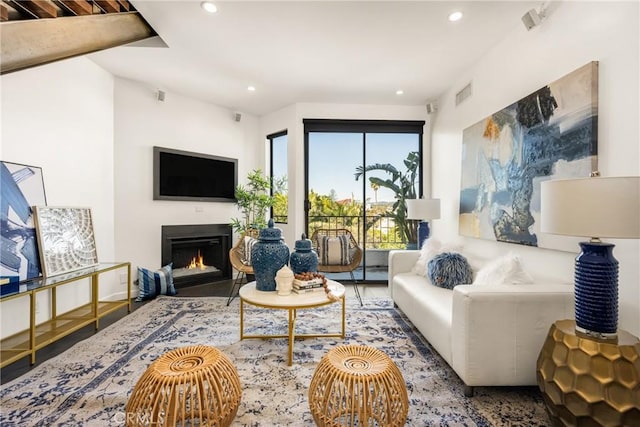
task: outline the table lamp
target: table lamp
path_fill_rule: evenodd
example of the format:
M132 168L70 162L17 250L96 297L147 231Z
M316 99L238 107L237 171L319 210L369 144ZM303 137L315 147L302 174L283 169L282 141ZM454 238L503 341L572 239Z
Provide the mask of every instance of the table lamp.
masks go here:
M418 249L420 249L425 240L429 237L429 223L425 220L440 219L440 199L406 199L407 209L407 219L414 220L420 220L418 227Z
M617 335L618 307L618 262L613 255L614 244L601 242L600 238L640 238L640 177L604 177L594 176L587 178L545 181L541 185L541 231L554 234L590 237L590 241L579 243L582 251L576 258L574 282L575 286L575 306L576 330L594 337L604 339L615 339Z

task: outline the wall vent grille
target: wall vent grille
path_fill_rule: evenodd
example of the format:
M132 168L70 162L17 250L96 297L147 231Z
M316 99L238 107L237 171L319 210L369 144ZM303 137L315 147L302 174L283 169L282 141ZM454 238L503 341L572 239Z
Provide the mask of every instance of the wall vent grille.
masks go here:
M456 106L457 106L472 95L472 87L471 83L469 83L461 90L455 95L455 102Z

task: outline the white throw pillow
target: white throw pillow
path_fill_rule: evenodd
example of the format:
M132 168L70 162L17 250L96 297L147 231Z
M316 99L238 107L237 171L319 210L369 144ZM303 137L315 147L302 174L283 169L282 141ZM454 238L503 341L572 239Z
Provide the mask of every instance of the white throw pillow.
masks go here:
M417 275L427 277L427 264L436 255L446 252L460 252L462 248L460 245L448 244L442 244L439 240L432 238L428 238L423 245L421 249L419 258L412 269L412 272Z
M535 283L533 279L528 273L524 271L517 256L511 252L490 262L478 271L473 284L478 285L505 284L528 284Z

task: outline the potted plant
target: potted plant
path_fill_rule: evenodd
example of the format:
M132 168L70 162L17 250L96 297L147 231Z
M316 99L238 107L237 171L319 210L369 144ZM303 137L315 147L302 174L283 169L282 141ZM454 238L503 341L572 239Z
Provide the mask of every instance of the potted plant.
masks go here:
M377 170L385 172L391 176L387 179L382 179L378 177L369 177L370 184L376 188L384 187L393 191L395 200L391 210L386 212L383 216L389 217L393 218L397 233L408 246L417 244L417 221L407 219L407 206L405 200L417 198L416 185L420 163L420 157L418 152L410 152L404 162L407 171L400 171L394 166L390 164L376 164L357 167L355 175L357 181L365 172Z
M248 183L246 185L238 184L235 191L236 203L242 215L241 218L232 218L231 225L234 230L242 235L248 228L263 229L267 224L266 213L273 204L275 199L270 195L271 183L271 179L263 174L262 169L254 169L247 176Z

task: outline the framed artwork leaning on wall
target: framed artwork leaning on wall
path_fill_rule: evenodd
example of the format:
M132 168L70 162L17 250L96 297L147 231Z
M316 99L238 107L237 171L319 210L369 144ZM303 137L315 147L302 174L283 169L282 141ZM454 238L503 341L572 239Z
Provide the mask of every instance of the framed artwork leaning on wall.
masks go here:
M41 270L35 226L31 206L36 205L46 205L46 200L42 170L40 167L8 162L0 160L0 276L7 277L18 277L21 282L33 279L41 276Z
M34 210L43 274L46 277L52 276L97 265L98 261L91 212L90 208L74 207L51 207L35 206Z

